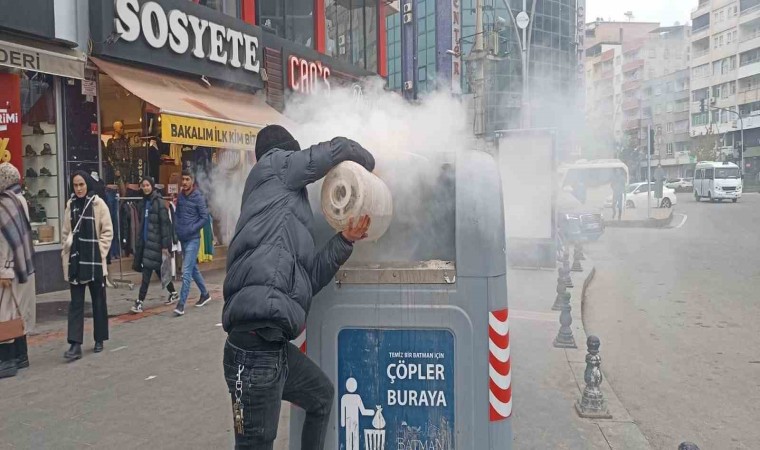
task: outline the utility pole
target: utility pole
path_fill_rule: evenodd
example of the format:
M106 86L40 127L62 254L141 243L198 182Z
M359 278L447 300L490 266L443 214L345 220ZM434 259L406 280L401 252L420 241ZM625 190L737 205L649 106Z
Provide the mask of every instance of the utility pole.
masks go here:
M467 59L470 64L471 82L473 88L474 100L474 133L478 138L482 138L485 133L485 67L486 55L483 36L484 32L483 15L483 0L475 0L476 5L475 38L474 45L470 54Z
M649 124L647 127L647 188L648 195L647 204L647 217L651 219L651 201L653 194L652 190L651 175L651 155L653 148L653 139L652 128Z

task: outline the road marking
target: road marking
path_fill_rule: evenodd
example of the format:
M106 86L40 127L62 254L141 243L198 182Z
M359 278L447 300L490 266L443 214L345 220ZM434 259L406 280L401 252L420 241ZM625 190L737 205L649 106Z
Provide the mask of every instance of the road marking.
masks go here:
M148 381L156 378L156 376L155 375L151 375L152 376L148 376L146 379L145 377L145 381Z
M531 311L522 311L510 309L509 314L509 319L517 319L548 322L556 322L557 320L558 313L541 312Z
M682 218L681 222L677 225L672 227L672 228L677 229L681 228L686 222L688 218L689 217L685 214L677 214L682 216Z
M127 346L122 346L115 348L109 351L112 352L116 352L127 348Z

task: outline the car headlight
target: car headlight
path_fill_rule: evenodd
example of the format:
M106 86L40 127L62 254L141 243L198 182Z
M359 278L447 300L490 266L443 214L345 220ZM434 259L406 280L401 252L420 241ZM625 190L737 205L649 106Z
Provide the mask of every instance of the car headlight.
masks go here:
M720 186L715 186L715 190L722 190L722 187Z

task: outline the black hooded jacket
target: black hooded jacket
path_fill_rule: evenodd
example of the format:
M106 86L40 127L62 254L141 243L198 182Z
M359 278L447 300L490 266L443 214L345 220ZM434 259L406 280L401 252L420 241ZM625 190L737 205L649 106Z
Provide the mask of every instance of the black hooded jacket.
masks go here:
M223 327L228 332L238 326L262 324L279 328L288 340L292 340L303 330L312 299L334 276L351 255L354 246L337 233L318 253L315 249L313 230L313 214L308 198L306 186L324 177L331 168L344 161L354 161L372 172L375 164L373 156L357 143L345 138L336 138L331 141L318 144L302 151L284 150L277 147L257 152L261 157L248 176L243 194L241 213L234 236L229 245L227 260L227 273L224 283Z
M150 179L154 189L148 197L140 200L137 207L139 222L137 230L139 235L135 248L135 256L132 268L140 273L144 270L160 270L162 259L162 249L172 250L172 226L168 210L154 184ZM148 222L147 233L147 240L142 237L145 214L146 202L148 198L151 199L147 217Z

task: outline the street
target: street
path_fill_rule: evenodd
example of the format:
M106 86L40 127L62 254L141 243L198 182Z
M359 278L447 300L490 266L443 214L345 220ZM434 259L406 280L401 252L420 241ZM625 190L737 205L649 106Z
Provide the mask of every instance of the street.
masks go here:
M760 336L757 323L760 312L758 299L760 263L758 252L758 224L760 220L760 194L747 194L737 203L696 203L690 194L680 194L675 216L670 229L608 229L600 241L588 248L596 264L596 276L587 293L584 310L584 322L587 332L601 337L602 368L611 385L655 449L675 449L681 441L690 440L707 449L756 449L760 438Z

